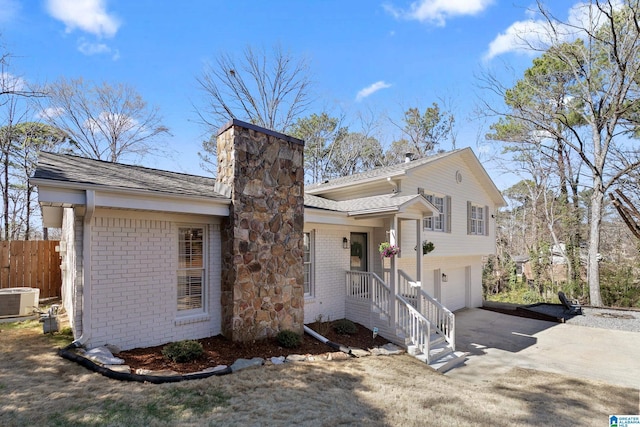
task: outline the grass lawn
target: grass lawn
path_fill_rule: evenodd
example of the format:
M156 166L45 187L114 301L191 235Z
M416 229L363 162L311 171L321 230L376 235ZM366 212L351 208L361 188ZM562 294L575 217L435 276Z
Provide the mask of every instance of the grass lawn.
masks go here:
M517 368L487 384L471 384L435 373L422 363L408 356L372 357L342 361L290 364L252 369L225 376L179 383L158 385L120 382L103 377L57 356L55 351L66 339L43 336L41 325L36 322L21 324L0 324L0 426L39 426L216 426L220 425L243 426L303 425L308 426L363 425L387 426L470 425L511 426L515 425L564 426L607 426L609 414L636 414L640 413L639 390Z

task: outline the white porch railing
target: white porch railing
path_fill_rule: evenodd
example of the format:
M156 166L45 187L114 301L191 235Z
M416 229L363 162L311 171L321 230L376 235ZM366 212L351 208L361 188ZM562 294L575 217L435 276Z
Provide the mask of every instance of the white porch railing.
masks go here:
M354 298L370 300L374 307L378 308L382 314L388 315L390 311L390 307L389 303L391 294L389 286L378 276L374 273L370 272L350 271L346 271L347 281L347 296Z

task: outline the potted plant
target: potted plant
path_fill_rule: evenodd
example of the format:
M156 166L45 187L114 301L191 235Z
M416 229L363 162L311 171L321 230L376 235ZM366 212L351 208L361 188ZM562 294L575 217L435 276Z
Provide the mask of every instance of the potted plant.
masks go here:
M435 246L433 242L427 241L426 240L422 242L422 247L423 255L426 255L431 252L435 249Z
M395 255L399 254L400 253L400 249L397 245L392 245L388 242L384 242L379 245L379 251L382 259L383 258L391 258Z

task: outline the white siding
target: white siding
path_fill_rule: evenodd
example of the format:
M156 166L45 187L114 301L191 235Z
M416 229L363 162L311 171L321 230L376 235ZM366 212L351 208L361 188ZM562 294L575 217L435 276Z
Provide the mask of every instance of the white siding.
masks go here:
M95 213L92 228L92 328L89 347L113 343L123 349L152 346L184 339L195 339L219 334L221 330L220 301L220 271L221 267L220 244L220 228L215 219L199 216L175 217L153 213L102 210ZM190 323L177 322L177 281L176 277L177 259L177 227L181 224L205 224L208 234L207 297L206 307L208 315Z
M495 219L491 218L496 209L489 195L460 156L452 156L440 160L413 172L403 183L403 194L413 194L417 192L418 187L424 188L426 194L433 193L451 196L451 233L431 231L425 230L423 234L425 240L434 242L436 249L429 255L446 256L487 255L495 252ZM467 235L467 205L468 201L481 206L489 206L489 236ZM415 240L415 223L408 221L403 223L402 235L404 244L406 238ZM462 183L457 183L455 177L457 170L462 174ZM411 246L410 257L413 253L413 244Z

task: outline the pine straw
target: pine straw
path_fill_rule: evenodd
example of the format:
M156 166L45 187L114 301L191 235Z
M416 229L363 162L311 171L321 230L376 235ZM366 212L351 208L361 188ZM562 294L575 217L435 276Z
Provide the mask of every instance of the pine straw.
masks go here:
M76 426L119 425L127 426L206 425L307 425L311 426L358 425L394 426L453 425L565 425L600 426L607 422L609 414L637 414L640 410L638 389L622 388L595 381L579 380L564 376L517 368L489 383L471 384L435 373L410 356L370 357L345 361L301 363L250 369L226 376L179 383L158 385L120 382L103 377L56 356L54 346L37 325L31 328L0 331L0 426L42 425L72 425Z

